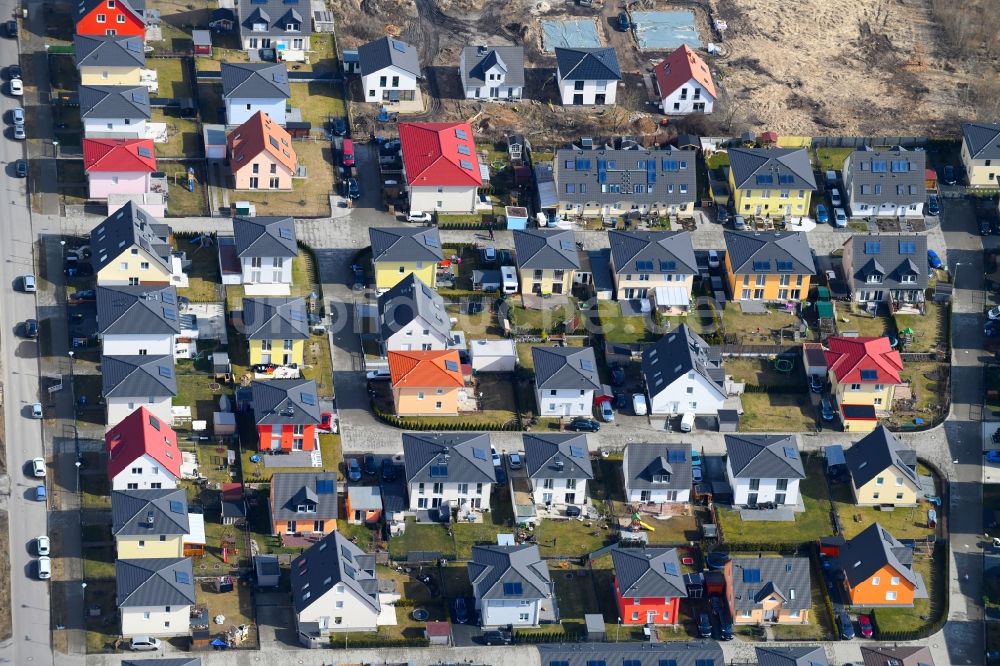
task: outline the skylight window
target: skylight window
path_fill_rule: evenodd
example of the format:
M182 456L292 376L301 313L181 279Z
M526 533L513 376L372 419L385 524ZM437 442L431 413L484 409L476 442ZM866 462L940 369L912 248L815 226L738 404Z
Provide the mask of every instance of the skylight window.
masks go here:
M316 404L316 398L315 394L303 392L301 395L301 400L304 404L312 406Z
M459 144L457 148L458 152L463 155L469 156L471 152L468 146L464 144Z
M468 170L472 170L473 166L471 162L467 160L460 160L459 162L461 167L464 169Z
M457 362L453 360L445 360L445 367L447 371L457 372L459 368Z
M467 140L468 138L466 131L463 129L455 128L455 134L456 138L463 140Z

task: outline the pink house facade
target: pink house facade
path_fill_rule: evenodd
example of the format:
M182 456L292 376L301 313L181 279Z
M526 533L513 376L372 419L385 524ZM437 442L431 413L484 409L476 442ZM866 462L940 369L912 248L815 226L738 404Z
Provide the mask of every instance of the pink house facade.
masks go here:
M84 166L88 177L90 198L106 200L111 196L145 195L149 193L166 194L166 177L153 177L156 172L156 161L152 139L88 139L83 140Z

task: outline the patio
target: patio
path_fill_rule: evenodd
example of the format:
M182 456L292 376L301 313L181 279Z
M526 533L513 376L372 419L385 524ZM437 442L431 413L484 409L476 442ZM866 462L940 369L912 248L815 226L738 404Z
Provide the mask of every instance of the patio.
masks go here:
M568 305L569 299L567 295L563 294L539 295L541 294L522 294L522 301L524 308L528 309L543 310L549 310Z

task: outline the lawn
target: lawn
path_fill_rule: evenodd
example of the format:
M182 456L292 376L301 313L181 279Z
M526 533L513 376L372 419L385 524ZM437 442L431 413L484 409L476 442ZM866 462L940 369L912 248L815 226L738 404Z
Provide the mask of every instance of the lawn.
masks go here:
M365 552L372 552L374 548L374 529L362 524L352 524L342 519L337 519L337 531L354 543Z
M864 337L880 337L884 335L894 333L894 328L891 320L888 316L880 315L873 317L852 306L851 311L846 314L847 322L842 321L838 321L838 328L842 331L857 331L859 336Z
M318 468L267 468L263 462L253 462L249 459L260 452L245 447L242 452L241 460L244 477L250 482L268 482L274 473L308 472L319 472ZM343 480L344 476L342 470L343 459L341 438L339 434L320 434L320 446L323 462L322 472L336 472L339 480Z
M549 571L554 584L560 615L563 622L573 621L577 624L583 624L585 614L601 613L595 588L593 577L587 568L572 566L565 562L549 562Z
M160 167L167 175L169 179L169 187L167 197L167 216L178 217L203 216L208 215L208 207L205 190L205 175L204 164L199 162L177 161L159 162ZM194 188L192 192L187 189L187 168L194 168Z
M618 302L614 301L598 301L598 314L602 331L607 342L627 344L642 342L651 342L657 340L660 336L651 329L653 321L644 316L623 316Z
M73 55L55 54L49 54L48 58L50 81L51 88L54 90L76 91L80 84L80 76L75 64Z
M809 394L805 392L797 394L747 392L740 396L744 412L740 419L740 432L803 432L815 430L818 412L810 401Z
M429 620L448 620L448 608L443 598L433 598L427 586L411 577L379 564L376 568L376 576L381 581L392 580L396 585L396 590L413 605L396 607L397 624L380 627L377 636L390 640L422 638L426 623L412 620L412 610L418 607L426 609L429 613ZM339 647L341 639L336 636L331 641Z
M875 507L861 507L854 504L851 491L847 482L840 482L832 485L832 495L835 507L839 515L844 538L851 539L876 521L898 539L920 539L934 534L934 530L926 527L927 510L933 507L929 502L921 501L917 507L896 509L891 511L881 511Z
M331 117L344 117L346 114L345 103L338 93L338 89L332 82L311 82L309 83L294 83L290 84L292 96L289 102L291 107L300 109L303 121L312 123L312 129L321 129L326 126Z
M894 409L889 421L903 428L911 426L916 418L923 419L924 423L934 422L940 417L942 410L947 409L947 394L949 364L932 361L911 361L904 364L904 370L899 374L904 383L909 383L914 396L913 406L908 409Z
M855 150L852 148L815 148L814 151L813 161L817 168L822 171L831 170L842 171L846 158Z
M318 396L323 397L333 398L332 359L329 343L329 338L324 334L320 335L313 335L306 341L304 355L305 366L301 369L303 376L316 382Z
M175 244L187 253L187 258L191 261L191 265L187 272L189 283L189 287L176 290L178 295L187 297L191 302L218 302L222 293L217 247L213 246L205 247L190 246L188 239L184 237Z
M437 524L423 523L418 523L412 518L407 518L404 534L390 538L389 549L390 557L395 560L405 560L410 551L434 551L449 559L455 559L455 541L449 533L449 526Z
M716 169L725 166L729 166L730 162L728 152L720 151L715 151L705 160L706 166L710 169Z
M720 525L725 543L796 543L810 541L832 534L833 530L830 512L830 503L825 478L822 458L806 454L803 459L806 476L800 483L800 493L805 508L805 512L795 513L795 522L759 521L742 521L738 511L720 507L718 511Z
M457 303L447 303L445 307L449 317L457 320L452 329L463 331L469 339L501 339L503 336L495 314L488 305L491 301L489 296L485 299L482 310L474 314L469 314L466 307Z
M687 544L693 541L699 541L701 536L696 517L692 515L688 516L680 515L663 520L653 519L644 519L655 528L655 532L647 532L648 542L650 546L675 546Z
M256 204L258 215L287 215L294 210L296 217L327 217L330 213L330 205L329 198L333 192L334 174L332 149L327 141L295 140L293 144L299 166L304 166L308 174L306 178L293 178L293 189L289 191L233 191L230 197Z
M602 521L578 520L574 519L564 520L555 520L545 519L538 523L534 531L537 544L543 557L574 557L586 555L607 545L611 536L611 532Z
M195 588L197 604L207 606L209 619L221 614L225 619L225 627L243 624L254 625L254 615L253 600L250 587L240 584L235 585L232 591L225 593L216 592L210 580L197 579ZM250 631L242 647L249 648L256 647L255 632Z
M193 88L190 76L190 69L182 58L172 57L147 57L146 68L155 70L157 74L157 79L159 90L156 96L167 98L193 98Z
M801 357L797 353L793 356L789 354L786 358L794 358L795 365L790 372L778 372L772 360L765 358L727 358L724 363L724 368L727 375L732 375L735 382L742 382L752 385L771 388L777 387L784 388L800 388L804 391L806 389L804 372L800 372L798 362Z
M152 109L150 123L165 123L167 127L167 134L168 140L164 143L156 143L154 146L157 157L190 158L197 158L202 156L202 144L199 135L199 127L196 120L173 115L172 111L168 113L165 109Z
M768 307L768 314L764 315L743 314L737 303L726 303L723 313L723 324L725 336L730 339L735 338L741 344L801 344L793 340L790 330L785 327L799 326L799 319L793 314ZM779 334L785 329L784 335Z
M927 599L915 599L913 608L877 608L873 610L876 636L881 632L910 631L916 631L926 626L931 613L931 598ZM943 584L943 580L938 582L932 574L932 557L925 555L914 554L913 570L923 576L929 597L941 596L943 590L937 590L936 587Z
M913 330L913 343L905 350L911 352L928 352L937 349L942 341L941 337L947 325L947 309L932 301L928 301L925 305L925 315L894 315L895 327L898 332L909 328Z
M88 581L107 579L115 580L115 547L111 545L105 546L93 547L87 547L83 549L83 558L84 578Z
M86 622L87 633L86 640L88 653L110 652L119 636L120 626L118 620L118 610L115 602L116 584L113 580L88 582L84 592L84 602L86 609L96 608L100 611L96 614L87 613ZM57 605L53 604L53 610L57 609Z
M510 314L513 326L532 331L551 331L562 328L562 322L583 316L577 311L575 299L570 298L568 305L561 305L543 310L528 309L517 303L510 302Z

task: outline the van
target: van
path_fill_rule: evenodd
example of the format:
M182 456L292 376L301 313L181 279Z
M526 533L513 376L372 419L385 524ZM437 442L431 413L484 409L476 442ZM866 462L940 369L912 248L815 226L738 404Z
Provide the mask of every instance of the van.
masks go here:
M687 412L682 415L680 426L680 432L692 432L694 425L696 416L694 412Z
M342 165L345 167L350 167L355 165L355 156L353 140L344 138L342 146Z
M501 266L502 286L503 293L508 294L514 294L518 292L518 281L515 267L511 266Z
M51 559L47 556L42 556L38 558L38 578L42 580L46 580L51 578Z
M634 415L642 416L647 414L647 405L645 395L641 393L635 393L632 397Z

